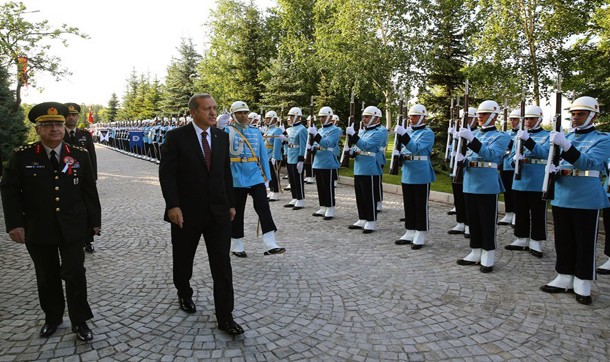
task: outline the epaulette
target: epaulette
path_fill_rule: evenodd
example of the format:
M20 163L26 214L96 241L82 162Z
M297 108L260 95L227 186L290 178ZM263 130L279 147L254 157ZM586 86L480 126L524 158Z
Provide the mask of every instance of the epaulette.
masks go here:
M15 148L14 151L14 152L18 152L33 148L36 143L31 143L29 144L20 146Z

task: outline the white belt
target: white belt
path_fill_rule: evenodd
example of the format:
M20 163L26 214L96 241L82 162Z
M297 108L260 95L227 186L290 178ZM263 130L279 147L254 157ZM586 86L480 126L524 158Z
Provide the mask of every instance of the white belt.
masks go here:
M376 153L375 152L363 151L357 151L357 155L366 156L372 156L372 157L376 156Z
M297 144L288 144L288 146L287 144L288 148L298 148L301 146Z
M422 155L404 155L404 160L428 160L429 158L428 156Z
M547 160L541 159L529 158L525 158L519 161L525 164L545 164L546 166Z
M566 169L560 169L559 173L564 176L569 176L590 177L594 177L598 178L600 174L600 172L596 170L588 170Z
M319 147L318 150L323 151L334 151L334 148L332 147L327 148L323 147Z
M469 161L468 164L469 167L482 168L498 168L498 164L496 163L491 162L475 161Z

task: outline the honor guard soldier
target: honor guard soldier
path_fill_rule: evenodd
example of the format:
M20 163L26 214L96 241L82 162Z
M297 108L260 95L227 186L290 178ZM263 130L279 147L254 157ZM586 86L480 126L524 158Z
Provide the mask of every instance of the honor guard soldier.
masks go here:
M78 121L81 108L77 103L64 103L68 107L69 113L65 120L65 129L64 142L87 149L92 166L95 178L97 181L97 161L94 143L91 135L89 131L76 128ZM89 236L91 237L85 241L85 250L89 253L96 252L92 244L93 240L93 236Z
M502 160L510 140L508 135L497 130L495 126L495 120L500 110L498 103L489 99L479 105L477 113L480 130L476 137L469 127L461 127L458 135L467 142L468 151L464 160L464 167L463 190L470 231L470 242L471 252L463 259L456 261L460 265L480 265L480 271L484 273L492 272L495 259L498 194L504 190L498 171L498 165Z
M512 186L514 177L514 164L511 162L514 160L515 150L515 138L519 129L519 123L521 115L520 109L518 108L512 111L509 116L509 120L511 129L506 131L511 140L504 156L501 177L505 189L504 193L505 213L504 217L498 221L498 225L514 225L516 220L515 215L514 197L512 192L513 188Z
M313 151L315 155L312 166L316 181L320 209L313 214L313 216L322 217L326 220L332 219L335 215L335 190L334 183L336 173L340 165L336 155L339 141L342 135L342 130L338 127L334 125L332 120L333 112L330 107L325 106L320 109L318 113L318 117L322 126L319 131L314 124L308 129L308 133L313 137L314 142Z
M347 127L346 134L350 137L348 146L353 147L353 153L355 154L354 169L354 184L359 220L354 224L349 226L350 229L363 229L363 233L368 234L376 230L377 211L376 208L377 201L374 189L379 183L379 179L383 171L377 154L382 146L387 141L388 133L380 129L380 123L382 116L381 110L373 106L367 106L362 113L361 127L365 127L357 135L353 125Z
M270 192L266 195L269 201L278 201L280 192L279 185L279 164L282 160L282 140L286 138L283 134L283 131L278 127L279 119L275 111L268 111L265 115L264 121L267 127L264 137L266 150L269 161L271 173L271 180L269 184L269 188Z
M518 161L522 163L520 179L514 178L512 185L512 197L516 214L514 234L517 239L504 247L508 250L529 250L531 254L539 258L543 257L541 242L546 240L547 235L546 228L546 201L542 199L542 187L549 150L549 132L541 128L541 123L543 119L542 110L538 105L525 106L525 130L518 130L516 137L520 139L524 147L523 152L519 152L524 157ZM509 159L509 163L514 164L515 152L511 152L513 159ZM515 148L518 142L514 140Z
M262 135L258 129L250 126L247 115L249 111L247 104L242 101L236 101L231 106L230 110L232 118L236 121L235 124L225 127L225 132L229 133L229 149L234 190L236 215L232 222L231 252L238 257L247 257L244 247L244 214L248 193L252 197L254 208L259 218L263 234L262 239L265 246L264 255L280 254L285 252L285 248L280 247L276 244L275 235L277 229L273 220L266 195L266 184L271 177L269 162Z
M299 107L294 107L289 110L288 115L292 125L286 131L288 135L287 154L287 168L292 199L285 207L290 207L294 210L298 210L303 208L305 195L304 186L304 158L306 151L308 134L307 129L302 123L302 111Z
M45 322L40 332L41 337L47 338L53 335L62 321L67 300L69 318L77 338L83 341L91 340L93 335L86 322L93 317L87 298L86 271L84 265L84 243L93 234L99 235L101 226L101 209L92 165L86 149L63 142L65 130L64 122L69 113L68 108L63 103L47 102L33 106L28 115L28 119L35 124L40 141L15 150L9 161L0 184L6 228L12 240L25 246L33 261L35 267L40 305L45 315ZM62 278L65 283L65 299Z
M435 174L430 159L435 138L433 130L426 127L427 110L422 104L415 104L410 108L408 113L410 126L405 129L400 123L396 126L394 131L399 136L398 140L401 146L402 170L402 175L401 179L406 233L395 243L398 245L413 243L412 249L416 250L422 248L425 242L425 236L429 228L428 207L429 201L430 183L436 180Z
M387 161L386 157L387 141L387 137L384 142L380 145L379 150L377 153L378 162L379 162L382 168L382 173L377 181L377 185L374 187L375 193L375 199L377 200L376 205L376 212L382 212L383 196L383 169ZM388 134L387 128L381 123L378 130L383 133Z
M603 209L603 219L605 234L605 239L604 254L609 257L610 257L610 207ZM608 169L606 180L604 184L604 189L610 202L610 157L606 161ZM604 275L610 275L610 260L609 258L606 262L596 269L597 274Z
M457 182L452 179L452 188L454 199L454 210L453 214L455 214L457 223L453 228L448 231L448 234L463 234L466 238L470 237L469 225L465 206L463 190L463 182ZM467 127L469 127L475 137L478 135L478 130L476 127L477 120L476 113L476 108L472 107L468 107L468 123ZM452 157L457 157L457 162L464 162L464 156L460 153L452 149ZM458 131L453 127L449 131L453 133L453 139L457 141L459 137ZM460 110L459 117L463 120L463 110ZM464 167L460 167L457 171L463 172ZM457 179L463 180L463 177L457 177Z
M605 162L610 154L610 136L596 130L593 124L599 113L599 106L596 99L584 96L576 99L569 108L573 130L566 136L561 132L551 131L550 141L561 148L558 176L555 182L555 197L551 203L552 208L557 259L555 266L557 277L549 283L541 287L542 291L549 293L575 292L576 302L583 304L591 304L591 282L595 276L595 252L597 237L599 210L610 207L610 203L600 180L600 174L606 170Z

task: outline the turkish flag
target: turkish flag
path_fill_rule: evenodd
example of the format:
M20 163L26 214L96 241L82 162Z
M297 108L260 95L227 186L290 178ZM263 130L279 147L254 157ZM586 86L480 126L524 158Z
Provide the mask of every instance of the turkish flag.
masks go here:
M94 122L94 120L92 115L92 111L91 110L89 111L88 120L89 124L93 124Z

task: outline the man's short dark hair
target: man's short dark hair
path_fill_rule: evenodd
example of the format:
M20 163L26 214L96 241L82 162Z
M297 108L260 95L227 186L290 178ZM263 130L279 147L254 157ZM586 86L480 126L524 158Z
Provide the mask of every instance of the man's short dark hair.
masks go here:
M188 105L189 110L195 110L198 106L198 99L201 99L212 98L211 94L205 93L194 94L189 100Z

